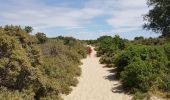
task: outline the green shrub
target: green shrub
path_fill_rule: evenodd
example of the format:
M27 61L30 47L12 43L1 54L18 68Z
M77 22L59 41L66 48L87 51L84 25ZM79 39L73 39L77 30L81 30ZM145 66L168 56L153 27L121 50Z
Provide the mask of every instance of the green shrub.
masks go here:
M153 91L157 90L162 92L169 93L170 89L170 80L169 82L170 74L170 44L166 43L165 39L160 37L161 38L151 38L145 39L142 37L138 37L133 41L127 41L122 39L118 36L113 37L109 36L102 36L95 41L96 43L97 49L96 47L97 52L97 56L100 56L100 63L109 65L117 67L117 77L121 80L123 87L131 92L135 92L139 91L144 92ZM137 97L144 99L143 98L143 96L138 95Z
M170 77L170 69L166 69L168 70L166 71L160 75L161 79L161 81L159 82L158 89L162 92L166 92L164 93L168 92L166 93L170 92L170 79L169 81Z
M170 93L167 93L166 96L166 98L170 98Z
M143 61L139 59L139 60L128 65L121 74L121 78L123 87L128 90L134 91L136 90L146 92L150 90L152 88L153 84L155 84L156 79L160 77L157 76L157 72L152 64L148 62Z
M12 91L4 90L0 90L0 100L34 100L34 94L32 95L22 93L18 91Z
M118 36L113 37L109 36L103 36L97 39L98 45L96 49L97 51L97 56L101 56L100 63L111 64L115 63L114 62L114 57L117 52L123 50L125 47L125 40L122 39Z
M22 30L25 30L25 32L30 33L34 30L33 29L31 26L24 26L26 27Z
M133 97L132 100L150 100L150 95L146 94L148 93L136 92Z
M154 46L158 45L156 46L162 45L166 43L165 38L145 38L145 39L141 37L136 37L138 38L134 40L133 43L139 45L139 44L144 45L154 45L152 46L156 45Z
M117 68L118 72L118 76L120 76L124 88L135 92L136 90L139 91L145 92L159 88L165 90L165 88L169 89L169 84L167 79L168 79L166 75L165 75L168 71L169 70L167 66L168 65L168 61L167 57L164 52L164 50L160 47L148 46L144 46L140 45L138 46L131 46L123 51L119 54L116 57L115 64ZM161 85L162 87L159 86Z
M154 68L160 69L165 67L168 63L168 61L166 55L164 53L163 49L159 48L161 47L147 46L137 45L135 46L131 46L127 48L127 49L123 51L118 54L117 55L115 58L115 66L117 67L118 71L118 73L122 72L126 66L127 66L133 62L138 61L136 60L140 60L135 58L139 58L144 61L148 61L154 65L154 66L158 66Z
M1 81L0 85L9 88L21 90L27 87L31 84L32 79L30 79L35 77L31 75L37 70L37 69L41 64L41 60L39 50L36 45L36 42L33 37L28 34L23 30L19 27L15 26L7 26L4 28L0 29L0 71Z
M37 42L41 44L46 42L47 40L47 38L45 34L40 32L36 33L35 35L38 40L39 41Z
M170 60L170 43L165 44L163 47L166 55L167 55L169 62Z
M42 71L50 78L57 82L60 88L59 92L61 93L68 94L72 91L71 90L70 86L76 86L78 82L78 81L76 78L76 77L81 75L81 70L78 66L82 63L80 63L80 59L86 56L86 47L82 44L77 44L78 40L72 41L72 44L69 45L65 43L64 37L61 38L57 39L59 38L53 39L49 39L46 43L41 45L41 47L42 53L44 57L43 58L44 63L43 64ZM80 51L81 49L83 53L78 52ZM79 50L78 48L74 48L79 46ZM73 45L76 46L74 47L73 47ZM70 40L66 40L68 41ZM66 42L68 43L70 42Z
M111 55L102 55L99 61L100 61L101 64L113 64L114 62L114 54L109 54Z
M144 37L142 36L138 36L140 37L135 37L134 40L144 40Z
M86 47L79 41L75 39L70 39L71 42L65 43L65 40L55 41L57 40L48 41L48 43L42 44L37 45L37 41L35 36L32 36L25 31L25 30L18 26L14 26L5 26L4 28L0 27L0 84L0 96L0 100L2 98L6 100L10 100L14 99L19 100L34 100L32 99L41 100L51 100L49 99L61 100L60 94L63 93L68 94L71 90L70 86L75 86L79 81L75 78L81 74L81 70L78 66L81 64L80 61L81 58L86 57ZM41 48L41 55L39 45ZM69 41L70 37L66 40Z
M25 90L30 91L36 96L38 94L36 94L39 89L42 86L46 87L45 83L48 81L42 78L46 76L43 76L43 75L39 69L42 63L41 59L40 50L39 51L37 44L36 46L36 41L34 37L25 32L26 31L17 26L7 26L5 27L0 29L0 73L1 79L0 86L2 86L10 90L17 90L21 92ZM39 80L39 79L43 79L43 82Z
M73 49L83 58L85 58L87 55L87 49L86 45L84 45L81 41L76 39L72 37L64 37L60 36L55 38L56 39L58 39L63 41L64 43L64 45L68 46L68 47Z

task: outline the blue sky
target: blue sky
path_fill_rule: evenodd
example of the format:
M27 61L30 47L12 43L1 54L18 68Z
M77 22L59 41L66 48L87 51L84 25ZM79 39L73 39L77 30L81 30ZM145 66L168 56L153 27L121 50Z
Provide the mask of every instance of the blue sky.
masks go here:
M156 37L160 35L150 31L146 31L141 28L144 22L142 16L148 12L148 8L146 4L146 0L0 0L0 25L3 26L9 24L19 25L24 26L32 26L34 29L33 34L37 32L43 32L49 37L55 37L60 35L65 36L72 36L79 39L95 39L103 35L109 35L113 36L115 35L119 35L123 38L132 39L137 36L152 37Z

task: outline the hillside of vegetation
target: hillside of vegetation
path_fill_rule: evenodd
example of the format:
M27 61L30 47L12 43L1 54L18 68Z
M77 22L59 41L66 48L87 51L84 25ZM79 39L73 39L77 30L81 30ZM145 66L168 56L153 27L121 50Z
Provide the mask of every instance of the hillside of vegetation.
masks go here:
M101 56L100 63L108 64L106 65L109 67L116 67L117 77L121 82L123 87L128 92L134 94L134 100L139 100L152 94L157 95L164 97L170 97L170 47L170 43L169 43L163 38L153 38L145 39L142 37L136 37L135 40L131 41L126 40L121 38L118 36L113 37L109 36L103 36L94 41L95 40L90 41L86 41L87 43L91 43L96 46L97 54L99 56Z
M47 100L52 99L58 100L62 99L59 94L68 94L71 90L70 86L74 86L78 83L77 76L80 76L82 70L78 66L81 64L80 59L86 57L86 48L80 41L70 37L59 37L51 39L46 38L45 33L37 33L35 37L28 33L33 29L30 27L25 27L25 29L18 26L14 26L10 26L0 27L0 99L7 100L34 100L34 99L38 100L43 99Z

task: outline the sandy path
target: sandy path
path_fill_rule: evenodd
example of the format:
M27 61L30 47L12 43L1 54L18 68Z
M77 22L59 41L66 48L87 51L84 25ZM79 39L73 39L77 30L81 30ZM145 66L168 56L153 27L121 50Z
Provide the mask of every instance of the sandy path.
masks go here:
M83 64L81 67L82 69L82 74L80 78L79 79L79 85L78 83L77 87L73 87L73 90L70 95L64 96L64 100L130 100L130 96L124 94L119 87L119 81L115 80L114 75L115 74L110 71L115 70L111 68L107 68L103 65L99 63L99 58L95 56L96 52L93 50L91 57L87 57L86 59L82 60Z

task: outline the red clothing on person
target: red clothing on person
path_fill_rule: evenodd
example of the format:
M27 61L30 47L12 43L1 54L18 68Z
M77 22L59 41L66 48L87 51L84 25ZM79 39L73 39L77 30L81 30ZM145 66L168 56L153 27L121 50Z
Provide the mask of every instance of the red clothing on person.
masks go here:
M92 50L90 46L88 49L88 54L90 55L92 52Z

